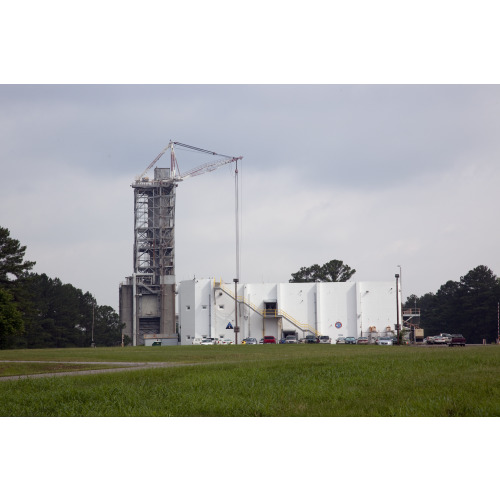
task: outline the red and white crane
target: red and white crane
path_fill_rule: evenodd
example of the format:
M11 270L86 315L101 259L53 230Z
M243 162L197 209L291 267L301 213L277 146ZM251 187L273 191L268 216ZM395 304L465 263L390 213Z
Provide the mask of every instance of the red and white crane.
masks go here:
M156 335L164 341L176 343L175 322L175 194L177 183L191 177L214 171L224 165L235 163L236 239L236 273L235 286L239 279L239 247L238 162L242 157L226 155L171 140L135 181L132 185L134 189L134 272L132 278L132 332L133 345L141 345L147 336ZM180 171L175 152L175 147L181 149L209 155L215 158L182 173ZM156 165L167 151L170 151L170 168L161 168ZM146 173L156 166L153 179L146 178ZM237 336L237 324L234 331Z

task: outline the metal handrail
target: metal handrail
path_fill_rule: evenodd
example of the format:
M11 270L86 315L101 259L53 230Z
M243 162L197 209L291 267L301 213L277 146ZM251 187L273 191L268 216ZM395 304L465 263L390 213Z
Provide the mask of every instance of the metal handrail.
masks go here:
M303 331L309 331L317 336L322 335L316 329L312 327L308 324L302 323L281 309L274 310L275 314L271 315L265 314L270 310L262 309L260 308L246 299L242 296L237 296L236 300L248 306L263 317L276 317L281 316L283 317ZM218 284L221 289L232 298L234 299L235 297L234 293L229 289L228 291L224 285L221 280Z

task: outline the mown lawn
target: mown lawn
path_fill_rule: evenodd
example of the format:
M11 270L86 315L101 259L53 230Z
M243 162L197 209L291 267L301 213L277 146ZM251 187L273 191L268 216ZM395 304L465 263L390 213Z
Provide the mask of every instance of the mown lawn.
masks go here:
M393 346L278 345L274 346L185 346L153 348L79 349L35 351L2 351L0 359L30 358L113 361L166 361L200 363L196 366L145 369L140 371L0 382L0 416L279 416L500 416L500 350L497 345L460 348L429 348Z

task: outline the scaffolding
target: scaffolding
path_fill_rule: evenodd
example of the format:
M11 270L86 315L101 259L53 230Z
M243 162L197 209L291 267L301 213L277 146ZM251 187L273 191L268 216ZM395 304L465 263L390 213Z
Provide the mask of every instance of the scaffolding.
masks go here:
M170 305L175 295L175 221L175 194L177 185L171 177L171 168L155 168L153 180L143 176L132 184L134 191L134 267L133 283L134 289L134 308L133 345L142 345L145 337L155 335L160 337L176 339L175 328L175 309Z

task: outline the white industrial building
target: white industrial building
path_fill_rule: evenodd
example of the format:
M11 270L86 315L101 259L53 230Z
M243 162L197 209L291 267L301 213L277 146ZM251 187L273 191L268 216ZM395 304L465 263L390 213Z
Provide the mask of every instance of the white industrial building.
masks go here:
M309 334L330 336L333 343L339 336L366 337L373 338L395 331L396 324L401 317L400 305L402 300L396 295L396 282L348 282L237 284L237 301L235 301L235 284L207 279L194 279L178 284L178 303L179 337L181 345L191 345L195 337L227 338L236 341L234 327L238 325L237 343L248 336L259 340L265 335L275 336L278 340L292 332L297 333L300 339Z

